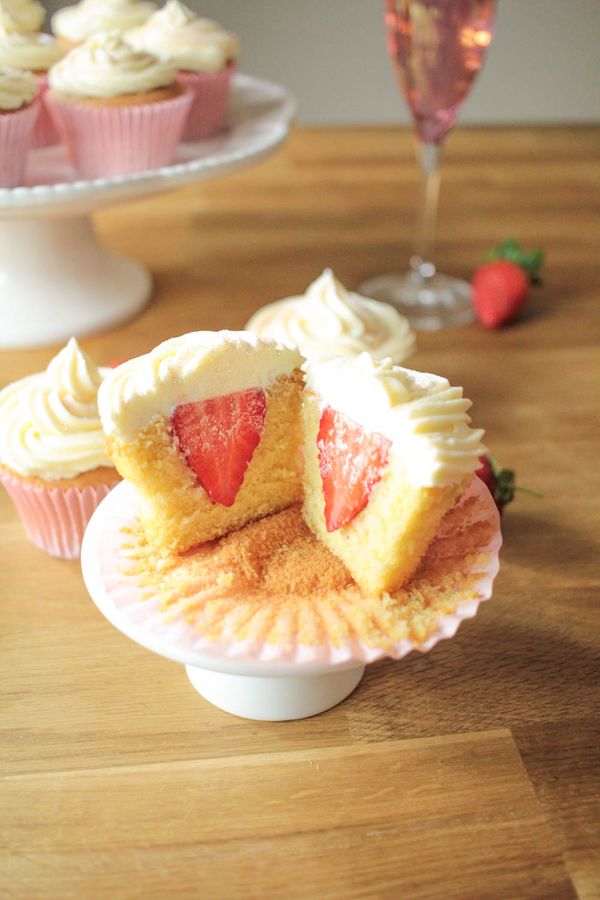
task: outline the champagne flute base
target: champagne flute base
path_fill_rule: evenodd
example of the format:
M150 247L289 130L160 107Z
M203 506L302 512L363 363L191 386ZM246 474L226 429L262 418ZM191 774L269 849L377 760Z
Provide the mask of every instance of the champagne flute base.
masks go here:
M409 320L412 326L417 329L431 331L469 324L475 319L471 301L471 287L468 282L438 273L425 278L415 271L402 275L393 274L372 277L363 283L358 290L364 296L392 305Z

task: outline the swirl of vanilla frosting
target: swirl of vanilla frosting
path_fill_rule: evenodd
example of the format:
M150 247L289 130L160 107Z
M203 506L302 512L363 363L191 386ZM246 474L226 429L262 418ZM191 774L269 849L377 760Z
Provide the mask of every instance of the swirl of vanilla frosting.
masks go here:
M1 0L0 7L2 23L2 27L7 30L28 33L38 32L41 28L46 14L44 7L38 0Z
M484 430L471 428L468 412L472 402L463 397L463 388L453 386L443 377L414 371L393 365L390 359L375 360L366 352L355 358L341 358L317 362L309 362L305 366L307 389L317 395L323 404L331 406L369 431L379 432L393 441L391 452L402 461L413 484L433 487L450 485L461 481L479 467L479 457L486 451L481 442Z
M7 111L19 109L32 101L38 92L38 83L36 78L32 73L18 69L0 65L0 109Z
M260 336L277 340L289 346L297 346L304 355L311 359L324 359L336 356L356 356L366 350L375 360L390 357L397 363L406 359L414 349L415 337L407 320L391 306L347 291L329 268L309 286L304 296L295 296L274 302L260 309L251 317L246 327Z
M0 391L0 461L14 472L30 477L37 476L49 481L72 477L98 467L112 465L105 451L105 443L97 406L97 392L103 378L110 370L97 367L72 338L50 363L44 372L21 379Z
M230 394L250 388L267 388L279 377L300 368L304 360L298 352L271 341L264 341L247 332L224 331L215 332L193 332L163 342L147 354L127 361L115 369L102 384L98 397L100 417L106 434L126 441L135 439L138 431L150 423L156 415L170 416L176 406L184 402L197 401Z
M0 65L23 69L39 71L45 71L62 57L63 51L57 41L49 35L43 33L29 32L22 32L11 26L11 16L0 8Z
M126 40L135 48L147 51L170 61L180 70L213 72L221 69L230 61L236 58L240 46L237 36L226 31L215 21L199 16L178 0L168 0L165 6L149 18L142 27L130 31L126 36Z
M124 42L119 32L101 32L91 37L67 54L65 58L50 69L49 82L52 89L63 95L77 97L106 98L119 95L150 91L174 83L175 72L172 66L147 53L134 50Z
M51 17L52 33L74 43L78 43L101 31L117 31L122 32L141 26L157 7L155 3L148 0L82 0L78 3L59 10Z

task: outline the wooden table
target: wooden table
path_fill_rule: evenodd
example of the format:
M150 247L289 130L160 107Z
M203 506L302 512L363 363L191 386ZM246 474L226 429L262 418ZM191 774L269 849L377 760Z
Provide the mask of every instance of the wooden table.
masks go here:
M208 705L191 689L182 668L131 643L103 619L87 596L77 563L49 559L27 542L5 493L0 498L2 649L0 680L2 751L0 895L13 898L172 897L445 898L598 897L599 756L597 587L599 583L600 485L598 405L600 327L598 129L458 130L445 155L438 261L441 268L467 277L487 248L508 235L548 251L544 280L518 324L495 333L472 327L420 336L414 367L443 374L464 387L495 456L518 471L519 481L543 492L543 500L520 496L503 518L505 545L494 599L454 637L426 655L372 665L355 694L339 707L307 721L267 724L239 720ZM410 133L391 130L298 130L282 152L255 170L98 215L98 229L108 244L149 264L157 277L154 302L136 322L82 342L99 363L136 354L170 336L194 329L240 328L258 305L302 290L327 265L351 288L371 274L405 266L411 247L417 179ZM0 385L43 368L55 351L0 352Z

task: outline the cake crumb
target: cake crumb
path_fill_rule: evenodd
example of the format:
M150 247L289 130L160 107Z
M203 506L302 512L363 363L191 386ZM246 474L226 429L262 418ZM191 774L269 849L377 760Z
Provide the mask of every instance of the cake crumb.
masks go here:
M291 648L298 644L313 646L327 641L335 647L356 638L368 646L385 648L405 639L422 644L436 629L439 616L452 614L459 603L477 596L479 573L489 560L484 552L494 532L481 498L471 497L449 510L417 571L403 588L380 597L364 596L341 561L318 541L304 523L299 506L294 506L251 523L241 529L179 555L160 554L147 541L139 523L127 530L127 577L135 578L145 597L159 597L162 612L170 621L181 616L203 636L216 641L253 639Z

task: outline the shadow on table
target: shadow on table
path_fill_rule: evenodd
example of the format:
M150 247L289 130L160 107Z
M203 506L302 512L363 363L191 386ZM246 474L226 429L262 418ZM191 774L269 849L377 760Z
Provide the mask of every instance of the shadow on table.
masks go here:
M504 544L500 561L521 566L531 566L536 572L536 576L546 580L549 575L556 575L568 581L571 568L576 562L578 577L585 576L585 566L589 561L590 569L590 577L596 577L600 555L600 535L595 539L592 524L584 529L575 529L567 527L557 519L520 511L511 508L503 517L502 527Z
M358 740L380 740L478 730L538 722L566 720L595 714L600 656L592 644L597 630L597 603L592 587L597 576L598 542L552 520L511 510L503 522L504 546L501 552L501 565L494 598L482 605L475 619L464 621L455 637L439 643L428 655L414 652L401 661L385 660L371 665L347 709L350 728ZM571 571L577 571L577 581L570 579ZM589 579L585 568L589 560Z

